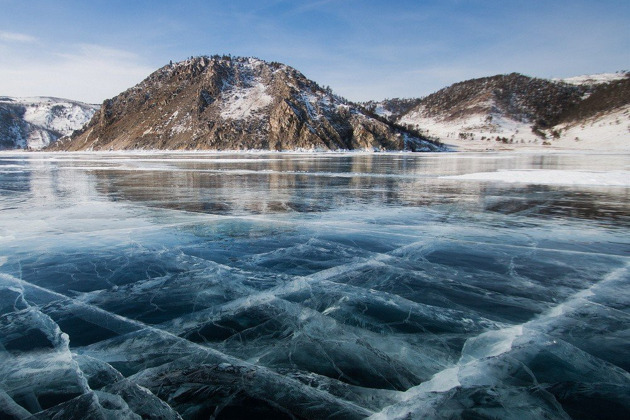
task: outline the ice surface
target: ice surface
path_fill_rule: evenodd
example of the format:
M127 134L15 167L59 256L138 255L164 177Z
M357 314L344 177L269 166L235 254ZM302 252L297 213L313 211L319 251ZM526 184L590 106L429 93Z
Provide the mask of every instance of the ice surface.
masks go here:
M613 171L596 171L554 170L510 170L504 171L475 173L446 177L444 177L449 179L494 181L514 183L536 184L549 185L569 185L592 186L615 186L630 187L630 171L623 170Z
M308 418L626 418L630 413L630 363L626 354L630 340L630 261L628 185L526 184L452 178L482 173L559 174L599 174L610 179L627 170L630 160L626 155L527 154L219 154L154 152L135 154L0 154L0 418L136 418Z

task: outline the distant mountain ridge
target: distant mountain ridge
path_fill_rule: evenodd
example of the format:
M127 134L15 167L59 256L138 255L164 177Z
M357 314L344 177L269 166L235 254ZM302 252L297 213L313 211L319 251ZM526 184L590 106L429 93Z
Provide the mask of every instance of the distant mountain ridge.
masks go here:
M66 99L44 97L26 98L0 97L0 149L87 150L169 149L236 150L443 150L442 142L463 149L483 150L527 146L556 146L567 149L580 148L622 150L630 150L630 73L624 72L580 76L563 79L539 79L515 73L473 79L453 84L423 98L395 99L354 103L336 95L328 88L323 88L294 69L283 64L251 58L224 56L204 56L166 65L153 73L142 82L98 106Z
M399 124L418 129L445 142L463 146L482 141L516 145L536 143L546 145L561 144L565 147L576 146L566 141L560 142L555 140L600 141L614 148L628 148L630 144L630 73L622 73L582 76L561 80L551 80L529 77L516 73L473 79L451 85L423 98L411 99L397 99L364 103L365 107Z
M307 78L295 69L280 63L270 63L254 58L213 56L195 58L162 67L142 82L117 96L104 102L100 110L81 131L52 145L50 150L123 150L127 149L212 150L294 150L298 149L313 150L440 150L440 144L429 141L413 130L406 129L384 118L367 113L359 106L336 95Z
M41 149L56 141L60 137L72 134L73 131L81 128L89 121L99 107L94 105L72 100L52 97L41 97L19 98L0 96L0 149L31 149L36 150Z

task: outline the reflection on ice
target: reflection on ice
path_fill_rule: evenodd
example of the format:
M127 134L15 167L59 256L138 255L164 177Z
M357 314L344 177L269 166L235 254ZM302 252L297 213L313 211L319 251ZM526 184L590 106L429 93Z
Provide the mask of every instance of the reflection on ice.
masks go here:
M248 418L625 418L630 414L629 311L630 253L628 187L522 185L443 178L498 170L621 171L628 165L625 157L598 156L349 154L329 155L191 155L2 154L0 162L0 418Z

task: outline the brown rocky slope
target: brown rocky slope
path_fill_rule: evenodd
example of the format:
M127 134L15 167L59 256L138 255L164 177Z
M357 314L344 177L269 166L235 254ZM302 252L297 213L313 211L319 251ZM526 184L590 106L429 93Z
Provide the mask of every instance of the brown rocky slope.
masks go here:
M128 150L132 149L199 150L338 150L349 149L433 151L441 150L441 146L414 132L367 112L361 107L335 95L328 89L322 88L291 67L278 63L269 63L258 59L224 56L196 57L162 67L142 82L102 104L101 109L83 129L51 145L50 150Z

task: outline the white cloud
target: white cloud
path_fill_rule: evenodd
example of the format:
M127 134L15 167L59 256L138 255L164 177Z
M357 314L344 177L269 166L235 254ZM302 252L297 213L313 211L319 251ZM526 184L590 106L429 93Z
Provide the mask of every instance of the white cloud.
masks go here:
M1 31L0 32L0 41L10 42L14 42L29 43L37 41L37 38L26 34Z
M49 52L39 46L32 48L13 48L4 46L0 60L0 94L12 96L55 96L95 103L99 103L114 96L142 80L156 69L145 64L140 56L126 51L98 45L81 44L70 45L60 51Z

